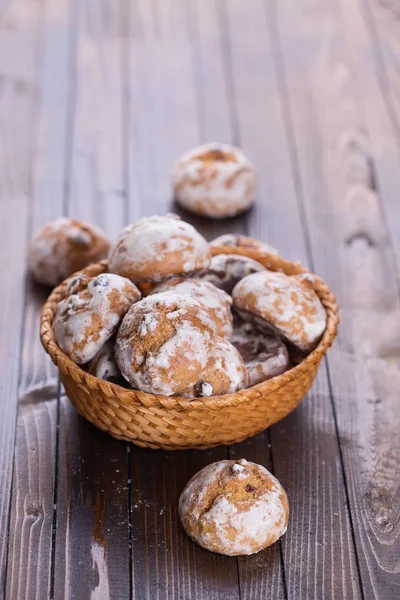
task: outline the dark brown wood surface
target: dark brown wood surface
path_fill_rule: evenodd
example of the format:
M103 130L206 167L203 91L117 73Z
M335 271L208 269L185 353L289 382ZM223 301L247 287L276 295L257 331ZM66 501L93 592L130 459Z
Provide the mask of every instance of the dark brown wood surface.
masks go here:
M0 230L2 243L0 337L0 597L8 600L57 598L140 599L376 599L400 599L400 305L400 115L399 90L400 12L394 1L362 0L127 0L0 0ZM64 214L97 223L113 238L126 222L175 209L210 239L223 232L242 231L271 243L287 258L298 259L325 278L339 298L342 322L339 335L309 394L293 414L264 433L230 448L174 453L143 450L106 436L77 415L60 387L57 372L42 349L38 336L39 311L47 292L25 277L25 252L31 233L48 220ZM288 493L292 513L287 534L271 548L251 557L229 558L212 554L195 545L182 531L177 514L177 498L188 479L207 463L229 457L243 457L265 465L279 478ZM200 220L178 210L171 199L170 174L175 159L190 146L216 139L241 145L258 168L260 183L256 207L246 215L223 221Z

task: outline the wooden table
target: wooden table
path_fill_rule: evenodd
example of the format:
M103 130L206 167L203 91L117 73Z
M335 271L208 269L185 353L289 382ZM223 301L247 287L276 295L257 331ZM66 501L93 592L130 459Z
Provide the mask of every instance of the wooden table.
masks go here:
M395 0L0 0L0 211L1 266L0 355L0 594L7 599L227 599L400 599L400 307L400 11ZM59 384L57 372L39 344L38 315L47 293L25 278L26 244L39 225L62 214L97 223L113 238L123 225L142 216L171 210L170 170L174 161L186 148L213 139L240 144L259 169L260 186L256 208L242 217L220 222L188 218L210 239L223 232L241 231L272 243L288 259L299 259L329 282L341 304L341 332L308 397L289 418L242 444L200 452L154 452L113 440L77 416ZM267 465L288 491L292 514L286 536L271 548L252 557L227 558L206 552L186 538L177 519L177 499L188 478L205 464L228 457L243 457Z

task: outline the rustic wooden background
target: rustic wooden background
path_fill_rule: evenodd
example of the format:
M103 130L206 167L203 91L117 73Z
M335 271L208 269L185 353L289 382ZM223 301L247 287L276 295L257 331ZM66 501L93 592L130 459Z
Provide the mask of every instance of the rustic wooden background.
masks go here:
M0 285L0 595L8 599L210 599L400 599L400 2L387 0L0 0L0 235L2 255ZM330 283L341 304L341 332L309 395L289 418L242 444L210 451L173 453L146 451L112 439L78 417L59 385L57 374L41 347L38 334L39 311L47 293L25 278L25 250L32 233L46 221L64 214L99 224L113 237L126 222L172 209L169 178L172 164L184 149L213 139L240 144L259 168L260 187L256 209L243 217L223 222L191 219L209 239L228 230L247 232L278 247L285 257L301 260ZM287 489L292 511L287 535L271 548L252 557L224 558L195 546L182 532L176 510L178 496L189 477L202 466L227 456L251 459L269 467Z

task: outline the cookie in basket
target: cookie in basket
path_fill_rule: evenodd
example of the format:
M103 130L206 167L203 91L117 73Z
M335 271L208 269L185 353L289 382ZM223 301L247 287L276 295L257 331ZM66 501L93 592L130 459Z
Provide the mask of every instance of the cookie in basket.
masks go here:
M33 277L37 282L51 286L56 286L73 273L106 257L108 253L110 244L102 231L96 227L82 222L62 217L46 224L35 234L28 248L28 267Z
M237 322L231 339L231 343L239 352L245 363L248 375L248 383L249 387L255 385L285 372L289 367L290 362L287 348L283 341L275 336L267 335L257 330L251 323L245 322Z
M225 460L210 464L195 474L185 487L179 499L179 515L185 532L198 544L210 551L230 556L241 555L248 555L258 552L274 543L286 532L289 514L289 508L286 492L278 480L261 465L242 460Z
M249 208L253 203L257 185L257 180L254 167L241 150L230 145L213 142L193 149L187 152L178 160L173 172L173 186L175 198L179 204L189 211L199 215L216 218L223 218L236 215Z
M283 273L265 270L248 276L241 280L235 287L233 291L233 300L235 310L243 320L251 322L264 331L282 338L288 341L301 351L306 352L313 350L318 343L326 327L327 314L317 294L314 289L311 275L305 274L289 276Z
M229 246L237 248L241 248L260 251L268 254L279 255L278 250L266 243L251 237L236 233L231 233L229 234L224 234L209 242L210 248L221 246Z
M209 360L201 377L194 385L182 391L179 395L187 398L204 397L233 393L247 387L248 383L248 379L246 367L241 356L236 348L229 342L222 338L217 338L213 351L212 356Z
M122 376L115 359L115 335L106 342L87 365L87 372L96 377L116 384L123 385L125 381Z
M229 294L231 294L236 284L242 279L248 275L257 272L265 270L263 265L255 260L244 256L231 254L220 254L213 257L208 268L198 273L195 277L204 281L207 281Z
M171 275L186 275L207 267L210 262L211 255L206 240L189 224L183 221L176 215L167 215L144 218L124 228L118 237L116 244L111 249L109 259L109 271L128 278L135 283L160 281Z
M145 298L133 306L125 316L118 333L115 349L117 363L122 374L133 387L151 394L173 395L196 383L200 379L215 345L216 337L216 326L208 311L190 294L179 294L172 291L165 291Z
M222 337L229 339L232 334L233 326L232 324L233 320L231 311L232 299L228 294L214 286L213 284L207 281L197 280L195 279L171 278L161 283L153 288L153 293L156 293L172 289L175 293L184 294L190 294L197 299L200 303L210 314L215 322L217 329L217 334Z
M68 284L66 296L58 305L54 323L54 334L55 340L61 349L77 364L84 364L91 360L115 332L121 320L132 304L138 301L141 295L136 286L129 280L114 274L104 273L92 278L80 274L70 280Z

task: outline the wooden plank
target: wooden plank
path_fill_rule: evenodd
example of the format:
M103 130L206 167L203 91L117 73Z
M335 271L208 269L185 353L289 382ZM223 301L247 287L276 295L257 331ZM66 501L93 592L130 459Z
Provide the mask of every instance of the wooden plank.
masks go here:
M343 16L348 42L350 31L356 31L355 39L349 43L349 52L353 64L356 69L360 100L370 133L376 143L367 151L373 155L376 173L372 173L380 192L383 215L394 246L393 253L397 263L398 283L400 278L400 204L398 200L398 191L400 184L400 176L398 165L400 158L400 80L399 76L400 18L398 7L393 0L382 3L372 0L363 0L363 3L351 2ZM374 69L366 68L366 64L373 65Z
M130 598L128 550L129 539L128 528L128 478L126 444L115 440L110 436L93 427L73 410L69 400L63 396L61 400L58 489L57 494L57 532L55 552L55 574L53 596L55 600L67 598Z
M123 60L122 19L122 1L103 0L100 4L93 0L78 3L77 27L78 43L76 68L77 72L75 101L71 99L74 106L72 166L71 167L71 183L68 201L68 214L72 217L100 225L113 240L122 228L124 217L123 163L122 78L127 76L122 71Z
M348 494L364 598L398 598L399 583L399 517L398 484L400 471L399 416L397 405L399 374L399 341L396 333L400 310L395 275L390 258L390 248L380 205L379 193L373 181L374 159L367 149L381 143L364 114L356 78L364 69L351 59L351 40L361 32L359 28L346 31L341 15L328 1L309 11L310 2L289 3L284 1L277 5L278 28L286 78L283 100L290 111L288 116L293 124L292 135L295 141L295 158L300 172L299 191L304 201L315 269L329 281L340 299L342 322L338 341L329 357L330 380L333 392ZM370 98L370 113L374 105Z
M53 505L56 439L58 378L46 359L46 355L38 343L39 317L41 307L47 295L46 291L28 281L25 302L24 326L19 393L19 402L15 450L10 524L9 559L7 578L7 597L11 599L28 596L41 598L48 597L50 588L51 556L53 525Z
M26 597L37 598L49 598L50 586L53 510L54 464L56 439L57 411L57 399L48 399L42 394L30 395L20 398L18 417L15 454L12 506L12 514L10 524L9 561L6 595L9 599Z
M314 387L296 411L281 423L270 429L270 440L273 471L287 490L292 511L287 533L282 541L282 562L284 569L284 580L279 588L273 581L278 574L262 568L265 557L254 558L255 567L251 568L253 559L240 559L241 596L252 598L256 590L279 589L280 597L326 598L341 588L344 597L356 598L360 596L350 522L346 507L346 498L328 382L325 369L321 369ZM307 265L309 256L303 225L304 220L295 189L296 173L292 170L290 141L286 137L285 114L280 95L280 66L275 55L273 32L265 3L256 1L249 12L243 3L233 0L227 4L235 89L235 96L237 100L240 135L244 148L253 159L260 173L260 193L257 205L249 216L249 232L277 246L284 256L300 260ZM265 465L268 460L267 437L250 451L255 461ZM258 569L260 575L255 577L254 568Z
M0 230L4 246L13 256L13 261L4 261L1 269L3 281L9 282L4 291L3 306L0 317L0 325L2 333L9 331L9 335L3 334L0 341L0 359L4 369L0 398L3 409L0 425L0 452L2 459L2 466L0 473L0 591L4 590L6 575L9 505L11 497L12 468L14 453L16 412L17 412L18 368L20 353L19 347L22 324L24 281L22 274L24 270L27 216L27 208L25 200L14 198L12 202L6 201L1 202L2 216ZM8 223L19 220L20 224L16 231L9 228ZM0 101L0 113L2 112L1 99ZM4 182L4 178L0 175L0 179Z
M57 427L58 372L42 348L38 333L41 308L48 294L47 289L35 284L28 278L25 301L17 428L10 524L9 560L7 590L8 598L33 597L44 598L49 596L51 587L51 556L53 532L54 501L54 486ZM68 88L68 62L69 22L68 13L69 1L47 1L43 8L41 46L40 102L36 117L36 135L32 161L32 213L30 221L29 236L44 223L59 216L63 211L65 140Z
M130 594L127 445L101 433L78 416L67 398L61 403L54 577L54 598L127 598ZM100 225L112 239L123 226L124 212L123 169L122 72L123 57L122 22L122 2L87 0L76 4L73 23L77 40L76 63L69 66L76 74L75 94L70 97L71 131L71 169L67 176L70 181L67 191L67 215Z
M188 14L184 3L156 3L152 12L147 2L138 2L131 14L130 63L130 166L130 218L134 219L142 214L166 213L170 208L170 173L173 163L183 151L221 133L223 124L227 141L231 139L230 124L226 117L229 111L225 96L216 96L212 114L209 108L213 81L223 76L222 56L216 55L214 68L209 71L207 61L201 70L192 55L200 52L205 62L211 55L211 49L218 49L218 31L215 24L207 20L210 15L215 19L215 13L202 3L197 3L198 28L196 46L192 48L188 25ZM132 448L131 457L132 498L132 560L134 595L138 598L237 598L238 594L236 560L213 555L194 544L183 532L177 514L177 504L180 493L190 477L208 463L228 457L225 448L201 452L182 452L170 453L149 451ZM216 225L181 212L183 218L193 223L209 238L225 231L224 226ZM207 123L207 134L199 121L198 102L204 102L204 118ZM208 102L197 96L204 88L209 95Z
M21 0L2 8L0 23L0 204L2 217L0 221L0 233L6 260L2 260L1 273L3 301L0 317L0 327L2 334L0 342L0 359L3 370L0 403L2 407L2 417L0 425L0 454L1 458L0 481L0 595L5 591L6 576L9 516L16 424L20 351L20 341L23 319L24 293L24 271L28 218L28 196L31 186L30 173L33 133L31 125L37 96L36 78L37 70L37 56L38 8Z

